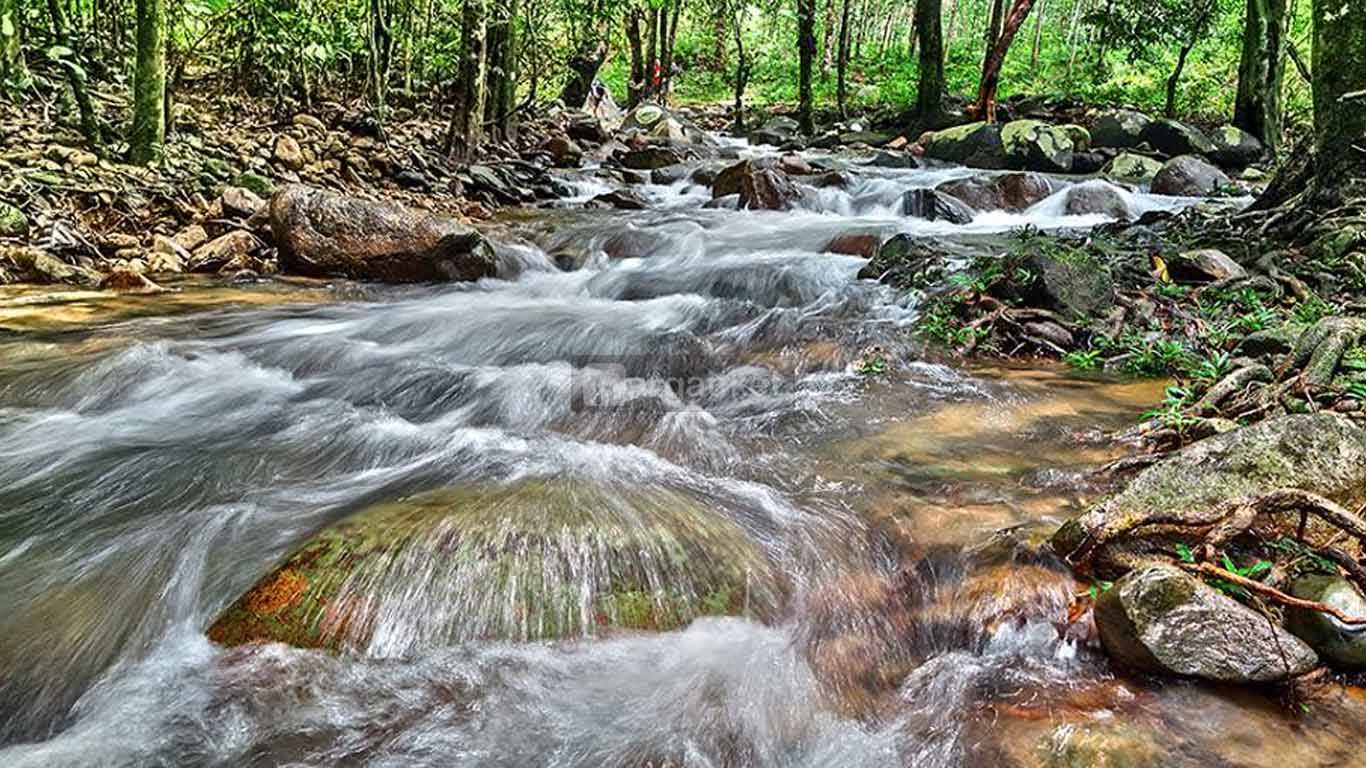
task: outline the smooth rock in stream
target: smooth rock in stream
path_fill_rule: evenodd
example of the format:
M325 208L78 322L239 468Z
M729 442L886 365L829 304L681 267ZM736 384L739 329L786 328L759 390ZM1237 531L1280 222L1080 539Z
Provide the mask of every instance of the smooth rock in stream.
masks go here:
M761 168L741 176L738 203L739 209L780 211L789 209L800 196L800 191L794 182L785 174L775 169Z
M322 277L342 277L400 282L474 280L496 274L496 262L491 248L477 231L450 218L394 204L373 202L294 184L277 192L270 203L270 218L282 269L298 274Z
M1242 278L1248 274L1247 270L1222 251L1215 249L1201 249L1182 253L1167 262L1168 273L1174 282L1205 283Z
M1133 558L1153 555L1170 556L1177 543L1195 547L1221 518L1218 508L1226 500L1288 488L1304 489L1355 510L1366 501L1366 431L1341 414L1319 413L1274 418L1198 441L1139 473L1124 490L1063 525L1052 537L1053 550L1069 562L1086 553L1093 573L1104 579L1124 574ZM1251 532L1268 540L1295 533L1293 523L1287 531L1285 519L1265 515L1254 522ZM1312 519L1305 532L1310 544L1324 544L1339 531Z
M1004 210L1009 211L1021 211L1043 200L1056 190L1054 183L1046 176L1036 173L1012 172L1000 174L982 175L950 180L939 184L935 189L958 199L978 211Z
M1272 683L1308 672L1318 665L1318 657L1308 645L1265 617L1172 565L1157 563L1136 567L1100 596L1095 608L1095 619L1102 643L1110 657L1126 666L1147 672L1166 673L1230 683Z
M777 146L782 146L799 135L799 125L796 120L785 116L775 116L768 119L760 128L750 132L748 136L749 143Z
M1136 147L1143 142L1142 136L1144 129L1153 121L1146 115L1132 110L1119 110L1102 114L1091 131L1092 146L1118 148L1124 149Z
M1345 624L1335 617L1317 611L1291 607L1286 609L1286 625L1288 630L1307 643L1330 665L1339 670L1358 672L1366 669L1366 625ZM1352 583L1336 575L1312 574L1298 578L1289 591L1294 597L1326 604L1351 618L1366 618L1366 599Z
M909 216L930 221L944 220L954 224L966 224L971 222L974 214L972 209L962 201L946 193L927 188L915 188L907 191L903 197L903 214Z
M1096 214L1123 221L1132 218L1128 203L1120 189L1102 180L1096 179L1077 184L1067 189L1065 200L1065 213L1069 215L1089 215Z
M1028 268L1038 276L1034 289L1038 295L1031 297L1028 303L1032 306L1044 306L1067 315L1084 318L1102 314L1115 304L1115 285L1109 266L1090 254L1057 253L1040 251L1030 255L1027 260Z
M622 165L628 169L644 171L648 171L682 163L685 158L684 153L675 148L663 146L648 146L643 148L629 151L621 158Z
M226 646L261 640L386 657L466 641L518 641L589 636L605 629L667 630L683 626L698 616L743 613L765 620L775 618L781 593L764 550L736 524L699 499L678 491L565 480L529 480L510 485L479 485L432 492L365 510L317 533L232 605L209 627L209 638Z
M1232 184L1228 176L1216 167L1194 155L1183 155L1169 160L1153 178L1150 189L1153 194L1191 197L1215 195Z

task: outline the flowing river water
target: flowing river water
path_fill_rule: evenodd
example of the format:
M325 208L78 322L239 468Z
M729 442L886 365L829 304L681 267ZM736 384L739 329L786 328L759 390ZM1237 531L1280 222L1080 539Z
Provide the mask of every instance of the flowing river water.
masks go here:
M500 278L469 285L406 287L283 281L232 287L192 285L155 297L8 292L0 310L0 762L3 766L927 766L1346 766L1361 758L1355 733L1366 703L1350 688L1297 712L1267 693L1126 676L1106 664L1085 618L1068 615L1079 586L1039 546L1057 524L1106 491L1087 471L1124 452L1108 437L1160 398L1162 383L1075 379L1051 368L963 368L921 359L909 335L917 300L858 276L863 260L820 252L838 234L912 232L962 260L1020 226L1088 228L1103 218L1064 216L1059 194L1021 213L986 212L964 226L901 217L902 194L969 171L859 169L850 189L813 192L792 212L705 210L705 187L646 187L656 205L643 212L564 209L509 214L499 238ZM508 488L494 514L549 534L518 566L567 604L525 605L506 581L424 550L366 588L375 614L366 636L340 653L264 643L223 648L205 635L217 615L319 530L377 504L416 509L460 488ZM757 554L764 564L731 606L672 631L606 630L580 609L627 569L663 593L692 595L732 552ZM684 561L632 532L653 527L709 534L683 543ZM872 347L891 363L879 376L860 376L855 362ZM1194 202L1134 194L1126 199L1135 213ZM526 501L541 492L574 507L572 526L552 504ZM569 639L538 640L548 623L576 628ZM571 532L576 525L612 529L601 539ZM578 200L601 190L582 180Z

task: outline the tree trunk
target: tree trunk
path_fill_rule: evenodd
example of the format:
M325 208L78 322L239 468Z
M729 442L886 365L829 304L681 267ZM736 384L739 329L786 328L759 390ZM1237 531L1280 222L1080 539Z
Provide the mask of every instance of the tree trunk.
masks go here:
M1329 200L1366 196L1366 53L1366 5L1358 0L1314 0L1313 78L1314 116L1316 147L1316 196Z
M811 77L816 51L816 44L814 27L816 10L815 0L797 0L799 61L799 123L802 131L808 135L814 133Z
M836 0L826 0L824 16L824 24L822 30L822 61L821 72L822 82L827 82L835 62L836 28Z
M370 33L368 41L369 53L369 77L371 88L371 97L377 123L382 127L386 118L388 80L390 73L393 44L393 37L390 25L390 12L388 0L370 0Z
M521 0L506 0L500 6L495 26L490 29L490 47L491 57L488 76L489 84L489 105L487 114L496 138L502 141L513 141L517 138L516 96L521 48L519 15ZM496 50L496 56L491 54Z
M1196 42L1192 41L1183 46L1180 50L1176 66L1166 82L1166 98L1164 114L1167 118L1176 118L1176 93L1179 82L1189 55Z
M462 53L457 101L446 141L446 151L452 162L466 162L474 156L483 140L483 121L485 109L487 70L487 0L465 0L462 23Z
M1273 153L1278 152L1281 136L1281 96L1283 73L1285 0L1247 0L1247 11L1233 124L1259 139Z
M996 122L996 96L999 85L1000 71L1012 42L1033 7L1035 0L1016 0L1004 24L993 48L984 65L977 104L977 113L980 118L992 123Z
M1046 9L1047 7L1044 0L1039 0L1038 11L1035 17L1036 24L1035 26L1033 44L1031 54L1031 70L1037 70L1039 63L1043 25Z
M593 83L606 57L606 48L599 42L596 50L586 50L570 58L567 64L571 74L564 86L559 99L568 107L577 108L584 104L590 92Z
M839 28L837 63L837 106L842 119L847 117L846 97L847 93L847 72L850 54L851 38L850 20L852 0L842 0L842 10Z
M942 0L917 0L915 8L915 24L919 46L919 66L916 111L921 126L926 129L935 129L942 123L943 113L942 103L945 83L942 26Z
M682 0L674 0L671 16L666 5L664 18L666 34L662 35L661 67L663 80L662 84L661 103L667 103L673 84L674 50L682 6Z
M1001 33L1005 5L1003 0L991 0L991 11L985 32L984 61L992 55Z
M744 135L746 130L744 111L744 96L751 73L751 65L743 41L743 15L745 6L743 0L733 0L736 6L730 13L733 19L733 30L736 49L736 67L734 97L734 128L736 135Z
M85 70L69 57L63 57L59 62L68 82L78 109L82 134L91 148L97 152L101 150L102 135L99 119L86 87ZM60 0L48 0L48 7L52 28L53 41L56 45L73 50L67 38L65 13Z
M166 11L165 0L136 0L137 51L133 90L133 118L129 141L129 157L133 163L146 164L157 158L164 143L166 128L164 106L166 82Z
M630 79L628 83L628 108L634 108L641 103L648 85L648 74L642 46L641 24L642 12L638 7L632 7L627 14L626 23L626 33L630 58Z

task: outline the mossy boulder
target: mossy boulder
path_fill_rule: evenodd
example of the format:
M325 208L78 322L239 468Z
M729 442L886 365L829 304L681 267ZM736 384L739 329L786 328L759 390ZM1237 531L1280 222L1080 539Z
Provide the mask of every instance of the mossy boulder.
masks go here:
M1289 488L1313 492L1354 510L1366 501L1366 431L1342 415L1321 413L1284 416L1247 426L1194 443L1138 474L1123 491L1063 525L1053 536L1051 545L1060 556L1072 560L1085 552L1092 572L1103 579L1122 575L1136 559L1157 555L1171 556L1177 544L1196 545L1224 518L1219 506L1227 500ZM1271 540L1295 532L1282 530L1283 521L1271 517L1255 522L1251 532ZM1311 522L1305 533L1312 543L1323 543L1338 531Z
M1001 130L1001 140L1008 168L1057 173L1069 173L1072 167L1074 147L1074 139L1066 130L1035 120L1017 120L1006 124Z
M388 657L420 648L473 640L517 641L588 636L609 628L665 630L681 627L700 615L745 613L765 621L776 616L781 591L764 550L740 526L691 495L669 490L550 480L440 490L367 509L320 531L222 613L207 632L212 640L228 645L260 640Z
M1209 138L1213 147L1207 154L1210 160L1225 168L1242 169L1258 161L1262 156L1264 149L1262 143L1252 135L1236 127L1230 125L1220 127L1211 133Z
M275 193L275 184L271 179L256 173L247 171L240 174L233 180L230 186L246 189L262 198L269 198Z
M1098 316L1109 310L1115 302L1115 283L1109 266L1087 251L1041 251L1030 255L1027 260L1028 269L1039 277L1033 284L1033 294L1026 302L1031 306L1043 306L1070 316L1081 318Z
M1163 167L1163 163L1156 159L1139 154L1126 152L1117 156L1104 167L1102 173L1111 178L1138 184L1149 183Z
M1214 145L1201 131L1194 127L1172 119L1159 119L1146 125L1141 134L1141 140L1158 152L1170 157L1193 154L1206 155L1214 150Z
M1319 664L1315 652L1296 637L1259 614L1172 565L1155 563L1135 568L1100 596L1094 611L1099 637L1108 654L1123 665L1146 672L1175 674L1222 682L1245 683L1275 682L1310 671Z
M1007 163L1002 138L1002 130L999 125L977 122L929 133L923 141L925 158L961 164L972 167L992 169L1006 169Z
M1313 648L1324 660L1337 669L1357 672L1366 670L1366 625L1350 625L1324 613L1301 608L1288 608L1286 614L1286 628ZM1366 598L1348 581L1336 575L1310 574L1300 578L1292 585L1291 592L1295 597L1311 601L1325 603L1351 618L1366 618Z
M1132 110L1118 110L1101 115L1091 132L1092 146L1114 148L1132 148L1142 144L1142 132L1153 120L1146 115Z
M29 222L27 216L17 207L0 201L0 237L22 238L27 237L29 230Z

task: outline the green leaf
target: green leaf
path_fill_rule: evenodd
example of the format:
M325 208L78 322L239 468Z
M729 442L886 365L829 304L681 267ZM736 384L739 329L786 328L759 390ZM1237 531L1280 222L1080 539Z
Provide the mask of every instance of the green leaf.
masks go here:
M56 45L49 47L46 53L47 57L52 60L57 61L74 56L74 51L66 46Z

